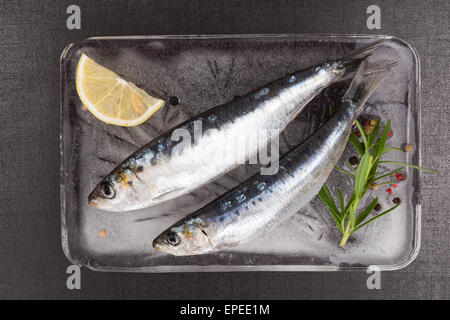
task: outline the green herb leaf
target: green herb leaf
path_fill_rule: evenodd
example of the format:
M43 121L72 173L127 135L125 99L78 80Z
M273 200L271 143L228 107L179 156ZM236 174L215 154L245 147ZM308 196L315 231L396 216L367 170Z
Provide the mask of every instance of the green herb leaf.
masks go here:
M361 125L357 119L356 121L356 125L357 125L362 137L366 152L368 150L369 146L367 138L365 133Z
M389 120L384 127L381 135L379 140L377 142L377 146L375 151L374 149L374 158L379 159L385 147L386 141L387 140L390 129L391 124L391 120Z
M389 176L395 174L395 173L400 171L401 169L401 167L398 168L390 172L374 178L372 181L377 181L381 179Z
M340 203L341 214L342 213L343 213L345 209L344 200L343 196L340 190L339 189L337 190Z
M363 222L366 218L372 211L378 203L379 198L375 198L358 216L355 222L355 226L357 226Z
M345 211L348 211L349 208L352 203L353 203L354 199L354 193L352 193L352 195L350 199L345 208Z
M330 191L326 185L327 184L324 184L318 194L321 199L325 202L327 206L331 208L332 211L336 213L336 215L340 217L340 214L336 206L333 198Z
M355 198L356 198L360 199L362 195L367 184L367 179L369 172L371 168L371 156L370 154L367 150L366 152L362 157L356 173L354 189L355 193Z
M381 155L383 155L392 151L399 151L404 152L404 150L400 148L392 147L386 147L381 153Z
M389 181L388 181L377 183L378 186L389 184L395 183L396 181L391 180Z
M351 176L352 176L354 179L355 175L341 168L337 167L335 167L335 169L341 172Z
M375 143L374 142L378 135L380 127L380 122L381 121L377 120L377 123L373 131L369 136L369 141L368 139L369 146L371 146Z
M353 146L360 156L361 156L364 154L364 150L362 146L361 145L360 141L356 134L353 132L350 134L349 141Z
M397 208L401 203L400 201L400 203L393 207L376 216L373 218L362 224L353 230L352 230L351 234L352 234L363 227L377 219L391 212Z
M347 159L346 162L346 163L350 169L351 169L354 174L356 174L356 172L352 165L351 164Z
M410 167L424 171L436 173L438 172L438 170L425 168L410 164L402 162L396 161L379 161L379 163L393 164L405 166Z
M343 232L343 230L341 226L341 216L337 208L329 190L325 183L324 184L318 194L319 197L325 204L329 209L337 225L341 232Z

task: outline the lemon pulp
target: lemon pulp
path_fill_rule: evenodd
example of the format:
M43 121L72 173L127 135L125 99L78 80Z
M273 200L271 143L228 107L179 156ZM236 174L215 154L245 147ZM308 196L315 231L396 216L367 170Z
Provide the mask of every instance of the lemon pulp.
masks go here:
M82 102L85 106L95 117L104 122L111 124L122 126L135 126L140 124L145 121L159 109L164 105L164 100L159 99L151 96L131 82L125 80L112 71L100 65L83 53L79 61L76 74L76 86L78 94Z

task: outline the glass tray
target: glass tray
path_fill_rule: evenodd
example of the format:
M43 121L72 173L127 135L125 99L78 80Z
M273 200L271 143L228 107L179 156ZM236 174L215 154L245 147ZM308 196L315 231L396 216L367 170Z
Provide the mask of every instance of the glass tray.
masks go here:
M407 178L390 196L384 187L375 192L384 208L391 206L393 197L398 196L404 201L397 210L354 234L345 248L338 247L340 235L326 207L316 198L291 218L261 239L220 252L197 256L175 257L152 249L152 240L175 221L199 208L236 185L258 170L256 165L244 165L191 194L155 207L127 213L113 213L88 207L87 196L94 186L122 160L139 147L165 131L198 113L225 102L286 74L342 55L366 43L382 38L387 38L386 44L375 53L375 57L394 58L400 63L368 101L365 114L392 120L393 135L390 143L396 147L408 142L416 148L410 153L391 153L392 160L403 161L420 165L420 68L417 54L411 46L399 39L383 36L339 35L284 35L162 36L130 37L108 37L92 38L67 46L61 57L61 189L62 243L65 254L72 263L101 271L152 272L244 271L326 271L363 269L370 265L377 265L382 270L395 270L407 266L418 254L420 242L420 171L405 169ZM172 96L178 97L179 105L167 104L145 123L136 127L126 128L106 124L98 120L83 108L76 91L75 74L78 60L83 52L99 63L138 85L151 94L167 99ZM302 114L292 121L280 137L280 153L283 154L316 130L328 118L328 107L343 95L348 83L340 83L327 89L311 102ZM327 181L333 192L336 185L350 192L350 180L335 170ZM352 147L347 147L340 164L354 154ZM107 230L106 238L99 237L99 230Z

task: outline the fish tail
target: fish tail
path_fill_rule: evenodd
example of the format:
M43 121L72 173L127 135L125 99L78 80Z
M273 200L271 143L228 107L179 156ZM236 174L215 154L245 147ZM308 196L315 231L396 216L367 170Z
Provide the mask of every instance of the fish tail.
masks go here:
M372 55L374 51L380 47L387 40L381 39L359 48L346 55L338 60L337 65L338 71L341 75L340 80L345 80L350 79L354 77L362 61L364 61ZM366 68L364 73L367 74L378 72L375 65L373 70L371 66L371 68Z
M343 97L343 100L350 100L357 104L356 112L358 112L392 69L397 65L397 61L385 60L377 60L369 67L367 61L362 61L347 91Z

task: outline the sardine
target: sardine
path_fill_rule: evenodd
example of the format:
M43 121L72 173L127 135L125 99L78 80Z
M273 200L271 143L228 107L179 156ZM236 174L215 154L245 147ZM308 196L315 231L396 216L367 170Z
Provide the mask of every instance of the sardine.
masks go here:
M266 175L256 174L236 188L231 190L191 215L179 221L165 231L153 241L153 248L175 255L190 255L201 254L221 250L247 242L264 234L283 221L297 212L317 194L341 156L346 146L354 120L369 97L381 82L395 63L383 62L377 65L387 72L376 73L364 78L363 72L366 67L366 62L362 62L361 66L337 109L331 118L309 138L282 158L279 163L279 172L275 175Z
M325 88L334 82L353 77L361 61L370 55L383 41L378 41L361 48L339 59L314 66L288 75L235 100L213 108L185 122L154 139L130 156L120 164L98 184L88 197L89 204L97 208L110 211L126 211L149 207L191 192L229 171L264 149L304 108L306 104ZM259 132L264 132L263 137L259 135L256 142L250 141L244 146L243 139L253 136ZM236 152L245 147L246 152Z

